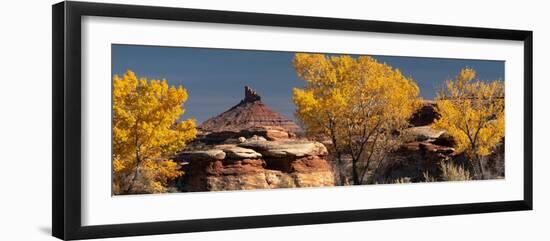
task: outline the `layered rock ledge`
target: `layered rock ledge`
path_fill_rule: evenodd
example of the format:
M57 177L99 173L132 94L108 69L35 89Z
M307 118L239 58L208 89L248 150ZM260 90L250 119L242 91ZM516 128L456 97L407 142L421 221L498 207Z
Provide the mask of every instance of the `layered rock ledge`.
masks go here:
M302 187L334 186L334 178L331 166L325 157L328 153L326 147L320 142L296 140L275 141L259 140L248 140L239 144L228 144L212 146L207 150L188 151L181 154L180 159L189 163L185 167L184 184L182 188L186 191L212 191L235 190L264 189Z

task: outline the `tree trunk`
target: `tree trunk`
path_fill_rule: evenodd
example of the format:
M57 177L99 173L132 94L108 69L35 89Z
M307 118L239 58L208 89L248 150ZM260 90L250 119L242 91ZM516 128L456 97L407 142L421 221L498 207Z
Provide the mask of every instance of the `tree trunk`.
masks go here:
M357 168L357 160L353 159L352 160L352 173L353 185L358 185L362 184L360 182L358 171Z
M337 152L337 160L338 164L337 168L339 179L340 185L346 185L346 178L345 173L342 167L343 167L343 163L341 157L342 156L340 152Z
M485 179L485 176L483 164L483 157L478 155L476 158L478 163L478 167L480 172L480 179L483 180Z
M135 183L138 178L140 171L139 169L141 161L141 156L139 152L139 149L136 149L136 165L134 175L130 182L130 183L126 191L126 193L130 193L132 189L133 188Z
M132 190L137 179L138 179L139 171L139 165L137 165L134 174L126 191L126 194L129 194Z

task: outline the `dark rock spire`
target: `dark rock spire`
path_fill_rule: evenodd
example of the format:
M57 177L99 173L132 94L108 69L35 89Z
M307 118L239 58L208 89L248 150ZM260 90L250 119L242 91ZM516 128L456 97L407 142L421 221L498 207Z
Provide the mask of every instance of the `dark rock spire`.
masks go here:
M253 90L248 86L245 86L245 95L244 102L253 102L261 100L261 97Z

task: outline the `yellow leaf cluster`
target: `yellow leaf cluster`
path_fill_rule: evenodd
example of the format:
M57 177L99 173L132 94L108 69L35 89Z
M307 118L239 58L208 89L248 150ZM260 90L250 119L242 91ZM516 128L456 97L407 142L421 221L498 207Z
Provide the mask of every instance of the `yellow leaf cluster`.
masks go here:
M296 54L294 61L294 66L299 77L305 80L305 89L295 88L293 92L293 99L297 108L296 115L303 122L309 133L328 135L334 129L342 133L334 133L340 135L348 131L343 129L352 128L351 132L358 134L375 127L383 127L394 128L405 125L407 120L418 106L419 102L418 97L419 89L412 79L404 77L398 69L394 69L389 65L377 62L374 58L367 56L362 56L355 58L346 55L340 56L326 56L322 54Z
M456 140L457 144L456 150L460 152L465 151L472 157L477 156L486 156L490 154L495 146L501 141L504 136L504 84L500 81L485 82L478 80L474 80L477 72L470 68L464 68L454 80L450 80L446 82L446 88L439 92L437 99L437 110L441 117L433 124L434 128L444 129Z
M382 135L387 135L391 132L407 126L407 121L419 104L419 88L413 80L402 75L400 71L369 56L362 56L355 58L348 55L333 56L320 54L297 53L293 62L297 75L305 81L305 88L294 88L293 93L293 100L296 107L296 116L304 125L307 133L312 136L328 137L332 140L333 146L351 154L356 161L364 152L372 152L385 148L375 141ZM366 143L373 143L371 147L366 147Z
M167 182L181 174L176 164L168 158L182 148L196 136L195 119L190 119L177 122L184 113L183 105L188 97L186 90L182 87L168 86L166 80L149 80L137 77L134 72L129 70L122 76L114 75L113 80L113 102L112 106L113 112L112 124L113 154L113 190L115 194L142 192L163 192Z

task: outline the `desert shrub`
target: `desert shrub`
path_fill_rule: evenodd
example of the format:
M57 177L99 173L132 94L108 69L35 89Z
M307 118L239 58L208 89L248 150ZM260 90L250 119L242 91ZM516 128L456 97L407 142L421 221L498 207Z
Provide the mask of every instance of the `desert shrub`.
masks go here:
M411 183L411 179L408 177L401 177L403 178L394 179L391 183L397 184L410 183Z
M424 182L436 182L437 180L438 179L433 176L430 176L428 171L426 171L424 172L423 173Z
M378 181L373 183L374 184L398 184L409 183L413 183L413 181L408 177L402 177L398 178L394 178L396 179L389 178Z
M472 178L469 171L465 170L465 168L461 166L456 165L450 162L446 163L447 162L441 162L440 165L441 173L442 171L441 177L443 181L463 181L472 180Z

